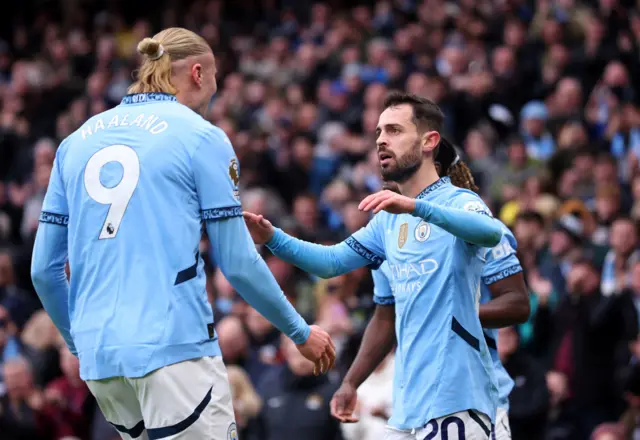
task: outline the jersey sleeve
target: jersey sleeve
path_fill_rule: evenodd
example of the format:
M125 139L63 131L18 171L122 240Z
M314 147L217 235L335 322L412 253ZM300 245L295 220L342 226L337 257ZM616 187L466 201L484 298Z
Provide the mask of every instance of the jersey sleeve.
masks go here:
M62 335L68 347L72 353L77 354L71 335L71 329L68 304L69 286L65 272L65 266L68 254L68 231L69 211L61 171L62 145L58 150L51 171L50 179L44 199L32 255L31 268L31 279L37 294L44 308Z
M370 260L357 253L344 241L335 245L327 246L308 242L298 239L287 234L279 228L275 228L274 235L266 244L268 249L279 258L302 269L307 272L326 279L335 277L352 271L358 268L372 264Z
M391 305L395 304L395 298L392 291L389 279L390 274L389 271L390 269L387 262L384 262L379 269L371 271L374 283L374 292L373 299L375 304L382 305Z
M215 220L232 217L242 216L242 211L238 188L240 172L239 164L231 143L222 130L212 126L203 139L192 156L192 164L197 192L200 206L202 219L206 221Z
M237 292L253 307L297 344L303 344L307 339L310 333L310 328L287 299L264 261L257 252L244 220L236 217L207 223L207 231L210 237L216 237L211 242L212 255L224 275Z
M488 207L480 197L470 191L460 191L452 198L450 206L454 208L461 209L468 212L472 212L484 215L493 218L493 215Z
M365 227L361 228L345 240L345 243L356 253L369 261L370 263L369 267L373 269L379 268L382 263L386 258L385 252L384 233L384 213L378 213Z
M66 227L69 219L69 213L64 184L62 178L61 168L62 157L62 144L55 157L51 172L50 179L44 199L40 216L40 222L62 226Z
M486 255L486 262L483 271L482 277L484 284L489 285L518 273L523 270L519 260L516 254L517 243L514 236L507 228L503 226L503 236L501 242L496 246L488 251Z

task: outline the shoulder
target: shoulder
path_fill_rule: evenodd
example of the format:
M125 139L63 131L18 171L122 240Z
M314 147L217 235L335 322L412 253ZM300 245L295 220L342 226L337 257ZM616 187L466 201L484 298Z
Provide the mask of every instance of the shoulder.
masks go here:
M200 140L195 149L214 152L223 152L235 155L233 147L229 138L223 130L203 119L197 126L198 133Z
M450 206L472 212L476 212L493 217L493 215L485 203L475 192L466 189L456 188L455 189L450 196L449 200Z

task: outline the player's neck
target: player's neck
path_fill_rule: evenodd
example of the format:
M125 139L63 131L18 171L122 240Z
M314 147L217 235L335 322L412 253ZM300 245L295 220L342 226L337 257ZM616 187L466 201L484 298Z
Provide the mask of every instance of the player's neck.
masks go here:
M420 194L424 189L435 182L440 178L433 164L423 163L423 164L416 172L416 173L403 183L398 185L402 195L413 198Z

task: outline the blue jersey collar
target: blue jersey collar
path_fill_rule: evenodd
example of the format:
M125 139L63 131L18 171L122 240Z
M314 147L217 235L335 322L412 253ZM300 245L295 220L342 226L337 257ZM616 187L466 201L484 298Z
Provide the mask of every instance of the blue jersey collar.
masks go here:
M450 177L446 176L445 176L428 186L422 191L420 192L416 198L417 199L422 199L426 198L427 195L445 185L450 184Z
M165 101L176 102L177 100L175 96L167 93L155 92L145 93L129 94L124 96L121 102L122 105L138 104L148 102L156 102Z

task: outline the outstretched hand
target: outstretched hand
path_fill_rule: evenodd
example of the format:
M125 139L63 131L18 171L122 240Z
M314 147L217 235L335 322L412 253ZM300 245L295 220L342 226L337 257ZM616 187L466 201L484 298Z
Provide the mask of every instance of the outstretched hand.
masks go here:
M243 217L253 240L257 244L265 244L273 237L275 230L271 223L261 215L257 215L249 212L243 212Z
M359 205L359 209L366 212L373 211L374 215L383 210L393 214L402 214L406 213L411 214L415 209L415 199L404 196L388 190L384 190L370 195L363 199Z

